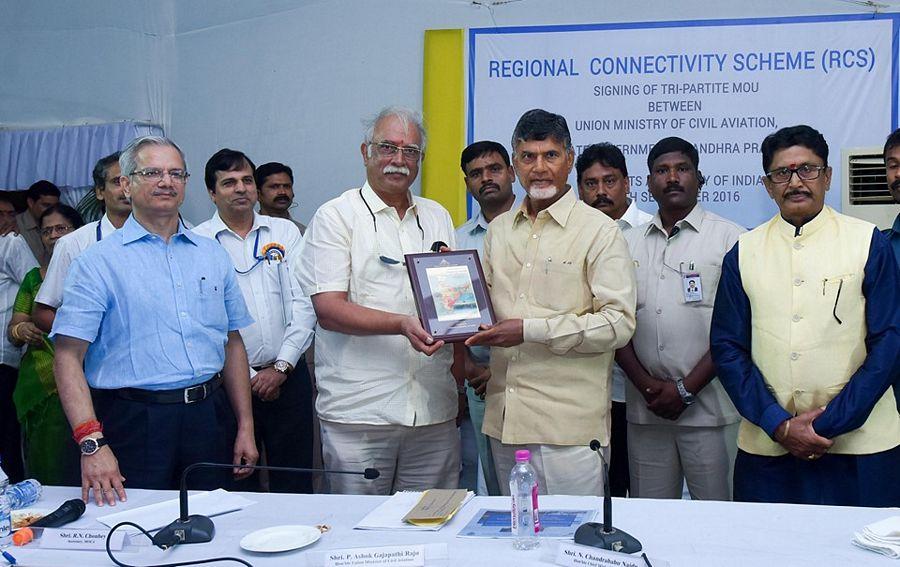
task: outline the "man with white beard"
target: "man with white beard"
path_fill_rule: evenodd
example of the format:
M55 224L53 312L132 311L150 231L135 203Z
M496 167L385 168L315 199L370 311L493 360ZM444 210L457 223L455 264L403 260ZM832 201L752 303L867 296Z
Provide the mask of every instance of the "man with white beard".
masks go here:
M393 106L382 110L369 126L360 149L367 174L362 188L353 188L321 206L309 225L301 258L300 281L305 293L311 297L317 316L315 367L318 393L316 408L321 424L322 449L325 468L358 471L371 467L380 470L381 476L372 482L355 475L331 475L332 492L388 495L398 491L457 487L459 471L459 438L455 422L458 411L457 386L451 374L452 348L428 335L420 324L403 255L426 252L439 240L454 248L454 231L450 215L439 203L413 195L409 189L417 176L427 137L418 113Z
M484 270L498 322L466 340L467 346L491 345L491 379L488 383L483 432L490 437L496 470L501 477L514 466L516 449L530 449L541 493L602 495L604 489L598 456L588 447L592 439L599 439L603 456L609 458L610 412L610 370L615 350L627 344L635 329L635 281L632 261L618 225L605 214L578 200L567 180L575 161L570 134L564 117L537 108L522 115L512 135L513 167L527 194L520 207L500 215L490 223L484 244ZM509 494L509 487L501 482L501 492Z

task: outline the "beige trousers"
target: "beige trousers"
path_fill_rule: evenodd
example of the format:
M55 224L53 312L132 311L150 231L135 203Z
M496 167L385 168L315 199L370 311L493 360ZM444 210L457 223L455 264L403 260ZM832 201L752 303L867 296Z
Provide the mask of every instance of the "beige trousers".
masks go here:
M332 474L327 477L333 494L389 495L399 491L418 491L434 488L457 488L460 468L460 438L454 420L434 425L420 426L345 424L320 420L323 457L325 469L361 471L367 468L375 468L381 473L378 479L368 480L359 475Z
M692 499L701 500L721 500L728 501L732 499L732 476L736 450L738 423L717 427L695 427L672 425L644 425L628 423L628 445L630 480L630 494L636 498L681 499L685 481Z
M539 494L590 495L603 496L602 465L601 457L587 446L569 446L536 444L516 445L507 445L494 438L490 438L492 453L501 492L506 497L510 494L509 475L515 463L515 451L525 448L531 452L530 462L538 475ZM604 458L609 460L609 447L601 447Z

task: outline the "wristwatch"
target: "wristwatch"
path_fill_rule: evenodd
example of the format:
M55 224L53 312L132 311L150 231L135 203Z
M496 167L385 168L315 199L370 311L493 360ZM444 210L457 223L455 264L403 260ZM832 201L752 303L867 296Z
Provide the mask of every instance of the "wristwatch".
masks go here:
M291 371L291 365L287 362L283 360L275 360L277 361L273 364L273 368L278 372L282 373L286 375Z
M99 449L108 444L108 440L103 437L98 438L86 438L79 444L81 453L83 455L89 456L94 454L99 451Z
M695 401L695 396L688 391L685 387L682 378L676 378L675 381L676 387L681 398L683 402L686 406L692 405Z

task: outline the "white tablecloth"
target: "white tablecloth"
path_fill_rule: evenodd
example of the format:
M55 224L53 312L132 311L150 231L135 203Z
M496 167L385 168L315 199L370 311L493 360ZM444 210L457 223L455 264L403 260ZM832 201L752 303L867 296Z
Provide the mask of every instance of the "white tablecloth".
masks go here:
M666 559L672 567L685 566L737 567L744 566L782 567L865 566L900 566L900 562L854 547L850 542L853 532L871 523L900 513L898 509L748 504L678 500L614 499L614 524L638 538L649 556ZM139 552L123 553L119 559L135 566L227 555L240 557L255 565L305 566L310 549L318 551L356 547L446 542L449 549L449 565L547 565L540 561L541 551L514 551L508 540L466 539L455 536L480 508L503 508L509 505L506 498L477 497L467 504L450 523L438 532L401 532L353 530L354 524L383 501L384 497L319 495L242 494L258 503L240 511L215 517L216 537L211 543L180 546L165 552L152 547L141 547ZM268 555L243 552L238 543L243 536L258 529L283 524L328 524L333 529L306 549ZM113 565L104 552L67 552L38 549L31 545L21 548L9 548L23 567ZM72 527L102 527L94 518L113 511L155 503L175 497L178 493L166 491L128 490L128 502L111 509L90 503L84 516ZM602 499L587 497L547 496L541 498L541 508L601 508ZM46 487L38 507L54 509L66 500L80 496L80 489Z

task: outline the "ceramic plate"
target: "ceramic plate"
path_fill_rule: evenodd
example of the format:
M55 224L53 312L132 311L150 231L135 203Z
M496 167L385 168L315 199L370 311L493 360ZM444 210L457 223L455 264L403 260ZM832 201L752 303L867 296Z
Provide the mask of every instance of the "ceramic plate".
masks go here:
M258 530L243 537L240 543L242 549L253 552L282 552L301 548L316 542L321 536L321 531L315 527L304 525L283 525Z

